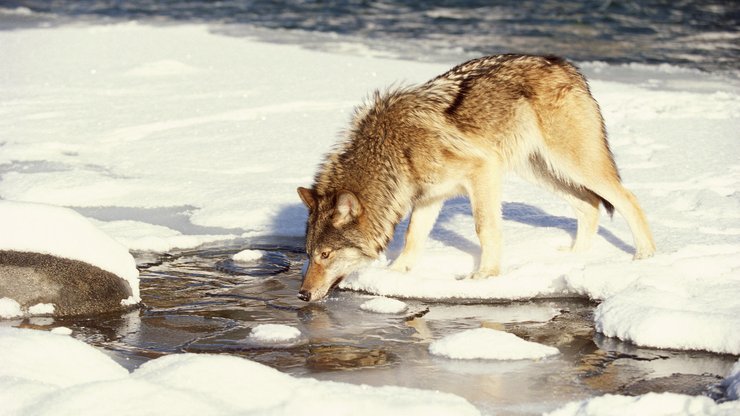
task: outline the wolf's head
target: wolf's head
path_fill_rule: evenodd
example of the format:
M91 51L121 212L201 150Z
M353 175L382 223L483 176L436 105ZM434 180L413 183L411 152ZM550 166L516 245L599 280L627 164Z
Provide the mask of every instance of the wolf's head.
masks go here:
M324 298L330 289L337 284L347 275L377 257L377 250L373 250L368 247L369 240L363 236L362 225L364 218L363 206L356 195L349 191L341 191L327 195L319 195L312 189L298 187L298 194L309 210L306 232L306 250L308 257L308 268L298 295L299 299L306 301L316 301Z

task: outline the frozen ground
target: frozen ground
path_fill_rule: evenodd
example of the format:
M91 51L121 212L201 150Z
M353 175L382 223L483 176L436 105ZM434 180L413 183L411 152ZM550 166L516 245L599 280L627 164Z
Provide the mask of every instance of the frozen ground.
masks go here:
M238 237L299 236L304 232L305 211L295 193L295 187L310 185L315 168L348 120L354 105L370 91L396 81L421 82L448 69L449 64L432 64L308 51L297 46L268 44L211 34L204 26L153 27L126 24L110 26L82 26L0 32L0 91L0 198L73 207L131 249L163 251ZM418 268L404 276L387 271L382 262L342 283L344 287L385 295L415 298L517 299L579 295L603 301L596 311L596 325L600 332L642 345L740 354L740 178L739 143L740 89L734 82L708 74L667 66L614 66L592 63L582 65L604 112L613 150L626 186L635 192L648 215L659 250L654 258L633 263L631 237L622 217L603 218L594 248L585 254L564 253L557 248L569 245L576 224L566 203L512 176L505 184L503 275L486 281L456 280L473 269L479 253L469 206L464 198L447 202ZM35 398L52 390L47 385L16 383L2 378L6 386ZM108 398L118 386L89 384L69 391ZM146 390L134 375L120 380L134 392ZM386 254L391 260L401 247L398 237ZM167 391L166 384L156 384L153 388ZM3 332L0 341L15 335Z

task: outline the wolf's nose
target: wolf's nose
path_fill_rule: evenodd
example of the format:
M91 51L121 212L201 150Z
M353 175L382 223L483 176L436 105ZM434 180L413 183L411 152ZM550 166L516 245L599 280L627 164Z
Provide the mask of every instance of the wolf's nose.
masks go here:
M305 290L300 290L297 296L300 300L308 302L311 298L311 294L309 291Z

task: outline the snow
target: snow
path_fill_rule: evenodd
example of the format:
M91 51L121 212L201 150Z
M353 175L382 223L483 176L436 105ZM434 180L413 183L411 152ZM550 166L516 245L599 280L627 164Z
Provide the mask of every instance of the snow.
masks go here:
M119 378L126 375L127 371L121 367L100 351L70 337L62 337L42 331L0 327L0 348L3 352L0 356L0 380L9 377L56 387L70 387L79 384ZM8 400L0 400L4 404Z
M233 255L232 258L234 261L241 262L250 262L258 260L264 256L265 252L261 250L255 250L247 249L239 252Z
M43 204L0 200L0 238L0 249L47 254L88 263L118 276L127 281L132 291L132 302L140 301L138 273L134 259L126 247L115 241L97 228L84 217L71 209Z
M547 413L546 416L611 416L634 415L669 416L702 416L706 415L727 416L736 415L740 410L740 402L729 402L717 404L710 398L703 396L690 396L671 393L649 393L644 395L634 397L617 395L607 395L579 402L572 402L557 410Z
M310 185L317 165L347 124L354 106L371 91L395 82L420 83L449 69L452 63L425 63L312 51L293 45L279 45L213 34L203 25L150 26L126 24L24 29L0 32L0 53L3 57L0 104L0 198L75 207L130 249L161 251L242 237L303 235L307 213L295 194L295 187ZM592 248L583 254L559 250L570 245L575 229L574 215L562 200L513 176L504 183L503 265L501 277L475 281L464 279L478 263L479 248L468 201L463 198L447 201L417 266L406 275L389 271L386 260L343 280L340 287L385 296L442 300L474 299L485 301L577 296L602 301L595 315L598 331L641 345L740 354L737 317L740 313L740 171L738 129L740 122L740 87L735 79L668 66L590 64L583 65L605 117L611 146L626 187L637 195L653 230L659 251L654 258L632 262L632 238L623 217L603 218ZM0 228L23 229L20 235L0 234L0 242L20 244L40 221L13 221L0 212ZM49 211L44 206L38 220L59 227L61 217L82 221L69 210ZM35 211L3 200L0 207L31 219ZM385 255L392 261L400 252L405 222ZM83 236L63 239L62 247L74 248ZM134 276L133 262L126 253L125 270Z
M131 220L103 221L96 221L91 221L101 230L112 236L120 243L132 250L148 251L158 253L167 252L171 250L195 247L206 243L223 240L227 238L236 238L236 235L188 235L169 227Z
M556 348L524 340L513 334L488 328L477 328L456 333L430 343L429 352L435 355L456 359L520 360L529 359L539 359L558 354L560 350Z
M405 311L409 306L405 303L395 299L383 297L376 297L361 304L360 308L366 311L384 314L396 314Z
M414 414L445 415L451 414L474 415L480 414L469 402L451 394L390 386L374 387L293 377L258 363L234 356L198 354L174 354L149 361L131 373L94 348L72 338L39 331L0 327L0 400L5 415L94 415L106 408L106 413L120 415L155 414L188 415L280 415L313 414L401 415Z
M295 327L279 324L261 324L252 328L249 337L249 339L261 344L267 344L293 341L297 339L301 336L301 331Z
M54 313L55 308L54 304L48 303L39 303L28 307L28 311L30 315L50 315Z
M12 318L19 317L23 315L20 304L16 300L4 297L0 299L0 318Z
M53 328L50 332L53 334L62 335L70 335L72 334L72 330L70 328L62 326L61 326Z
M715 248L710 251L705 247L689 247L655 260L664 264L657 276L645 276L617 293L607 298L595 310L596 330L608 335L649 347L705 350L740 355L740 297L740 247L727 246L723 249ZM723 252L732 254L735 258L725 258Z

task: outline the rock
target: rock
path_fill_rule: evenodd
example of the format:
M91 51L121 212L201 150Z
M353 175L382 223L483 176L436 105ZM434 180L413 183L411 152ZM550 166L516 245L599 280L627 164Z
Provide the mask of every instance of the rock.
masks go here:
M0 298L6 297L17 301L24 310L41 303L54 305L54 316L97 314L106 312L123 311L131 307L122 305L121 301L130 297L133 294L128 282L112 273L78 260L71 260L51 255L10 250L0 250Z

